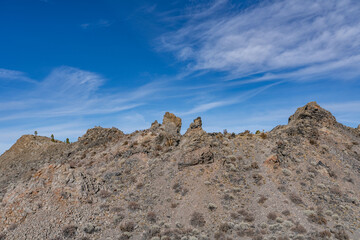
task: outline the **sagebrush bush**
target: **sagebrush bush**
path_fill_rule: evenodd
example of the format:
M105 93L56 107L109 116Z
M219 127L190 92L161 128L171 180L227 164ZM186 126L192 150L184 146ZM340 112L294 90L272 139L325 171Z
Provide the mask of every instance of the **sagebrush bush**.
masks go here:
M297 195L295 193L291 193L289 197L292 202L296 204L303 204L303 202L301 198Z
M135 223L131 221L129 222L127 222L121 225L120 228L123 232L133 232L135 228Z
M140 209L140 205L136 202L129 202L128 207L130 210L135 211Z
M276 221L277 216L278 215L274 212L270 212L267 216L267 218L274 221L275 219Z
M290 230L296 233L301 234L305 233L308 231L301 225L299 224L301 223L296 223L296 225Z
M148 212L147 215L147 220L150 222L155 223L157 220L157 216L155 212Z
M198 212L194 212L191 216L190 223L193 227L201 227L205 226L206 221L205 220L202 214Z
M64 227L62 232L64 237L67 238L74 238L76 234L77 230L78 227L76 226L71 225L69 226Z

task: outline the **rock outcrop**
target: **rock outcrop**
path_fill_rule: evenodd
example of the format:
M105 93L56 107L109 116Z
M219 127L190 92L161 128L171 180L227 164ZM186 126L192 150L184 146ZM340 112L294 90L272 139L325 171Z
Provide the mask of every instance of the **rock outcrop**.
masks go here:
M87 131L77 142L69 144L39 136L25 135L0 157L0 239L188 239L208 240L213 239L360 239L360 135L358 129L347 127L337 122L334 116L313 101L300 108L290 117L288 125L275 127L272 131L253 135L248 131L237 134L208 133L203 130L201 117L197 118L190 125L185 134L181 135L181 119L173 114L166 113L161 124L155 121L149 129L126 134L117 129L96 127Z

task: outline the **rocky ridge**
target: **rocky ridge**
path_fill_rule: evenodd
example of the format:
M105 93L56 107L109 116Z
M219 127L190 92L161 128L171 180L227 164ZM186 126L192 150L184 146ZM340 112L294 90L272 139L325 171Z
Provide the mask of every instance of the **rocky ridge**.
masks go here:
M338 123L333 115L312 101L300 108L290 117L287 125L275 127L271 132L252 134L248 131L241 133L206 133L202 128L202 118L195 119L184 135L180 135L181 119L170 113L166 113L161 124L155 121L149 129L126 134L115 128L109 129L98 127L89 130L75 143L67 144L44 137L28 135L23 136L6 152L0 158L0 239L179 239L183 240L230 239L276 240L297 239L360 239L360 128L351 128Z

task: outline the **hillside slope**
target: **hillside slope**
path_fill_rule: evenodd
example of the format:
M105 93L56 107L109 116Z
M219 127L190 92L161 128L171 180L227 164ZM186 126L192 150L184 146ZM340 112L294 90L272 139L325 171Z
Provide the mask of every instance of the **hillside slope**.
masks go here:
M360 239L360 130L341 125L329 112L312 102L300 108L289 119L288 125L278 126L268 133L254 134L247 132L238 134L206 133L202 128L201 118L195 119L184 135L180 135L181 119L170 113L165 114L162 124L154 122L149 129L126 134L115 128L109 129L98 127L89 130L77 142L70 144L52 141L45 137L27 135L20 138L17 143L0 157L0 239L180 239L184 240L209 239L276 239L280 240L293 239Z

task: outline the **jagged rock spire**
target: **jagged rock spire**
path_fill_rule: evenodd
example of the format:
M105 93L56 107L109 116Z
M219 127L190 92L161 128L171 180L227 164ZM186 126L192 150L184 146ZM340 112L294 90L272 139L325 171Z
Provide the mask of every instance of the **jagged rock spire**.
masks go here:
M198 117L192 121L194 122L190 124L190 129L202 129L202 122L201 117Z
M163 118L163 120L162 125L163 125L165 129L169 130L173 129L178 133L180 133L182 122L181 118L177 117L172 113L166 112Z

